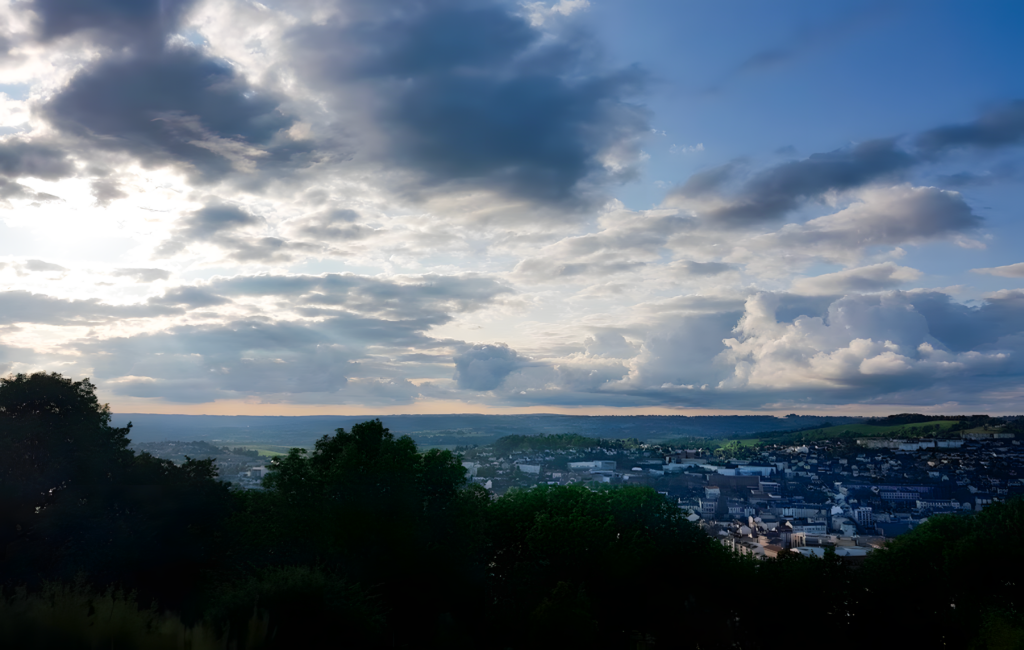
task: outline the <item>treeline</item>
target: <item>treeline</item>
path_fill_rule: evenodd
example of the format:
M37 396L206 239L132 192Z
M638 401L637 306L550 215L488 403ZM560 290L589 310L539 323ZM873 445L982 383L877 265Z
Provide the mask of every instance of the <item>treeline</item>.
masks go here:
M734 557L655 491L638 486L593 491L576 485L514 490L497 499L467 480L458 456L446 451L419 452L410 437L395 437L377 419L322 437L308 454L299 449L277 459L263 491L233 491L217 479L211 462L190 460L180 466L128 450L129 429L109 426L109 410L97 402L92 384L38 373L0 380L0 542L4 551L0 572L0 637L5 647L60 648L502 648L779 648L792 646L794 631L834 647L938 647L1013 648L1024 642L1022 610L1024 506L1020 500L992 506L976 516L935 517L855 569L831 554L823 560L796 557L760 562Z

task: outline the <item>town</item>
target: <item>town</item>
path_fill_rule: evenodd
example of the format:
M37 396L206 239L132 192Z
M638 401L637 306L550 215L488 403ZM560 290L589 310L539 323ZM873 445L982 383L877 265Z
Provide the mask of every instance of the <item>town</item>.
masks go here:
M992 432L961 433L959 438L905 439L867 438L794 445L764 445L753 459L719 458L701 449L683 449L643 444L627 449L622 445L589 447L558 453L497 455L483 451L464 463L473 479L498 494L512 487L540 483L634 484L648 486L676 501L691 520L739 554L770 558L789 551L822 556L828 548L852 561L938 514L981 510L987 505L1024 493L1024 483L1017 470L1024 466L1024 451L1013 433Z
M739 448L687 448L628 440L591 439L580 436L510 436L532 448L523 450L503 439L492 445L457 448L469 480L486 488L495 498L515 487L526 488L542 483L553 485L582 484L589 486L641 485L652 488L678 504L686 517L736 553L767 559L788 552L821 556L829 549L855 563L888 540L908 531L938 514L975 511L1024 492L1024 451L1014 433L995 431L963 431L954 437L901 439L880 437L822 440L798 444L762 444L737 458L721 453ZM136 448L181 464L186 458L215 458L220 478L238 489L261 489L262 478L273 469L273 458L245 448L217 447L207 442L140 443Z

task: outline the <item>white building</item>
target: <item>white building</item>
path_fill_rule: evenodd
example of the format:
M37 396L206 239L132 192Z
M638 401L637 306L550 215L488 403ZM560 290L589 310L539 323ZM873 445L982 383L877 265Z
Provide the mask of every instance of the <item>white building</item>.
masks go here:
M523 464L517 463L516 466L521 472L528 474L532 474L539 475L541 471L541 465Z
M609 470L615 470L617 466L616 461L604 460L594 460L596 461L570 462L568 465L569 469L581 470L586 469Z

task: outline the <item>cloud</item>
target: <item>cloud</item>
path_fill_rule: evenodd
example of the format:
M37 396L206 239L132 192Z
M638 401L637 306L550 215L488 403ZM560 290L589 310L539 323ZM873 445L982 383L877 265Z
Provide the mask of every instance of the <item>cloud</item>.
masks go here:
M334 227L317 218L303 220L290 224L292 234L314 238L318 243L290 240L274 236L258 236L258 231L270 228L263 216L254 215L238 206L222 203L213 203L184 217L168 239L161 243L155 251L158 257L170 257L183 252L194 244L208 244L216 246L226 251L227 260L237 262L281 263L292 261L297 256L341 254L325 243L331 237L317 237L318 232L325 235L333 234Z
M95 376L116 394L143 397L161 397L178 403L254 397L266 402L337 403L410 403L424 391L409 381L409 377L445 380L451 375L452 355L471 348L460 340L430 337L429 330L452 321L456 314L476 311L512 290L489 277L436 275L378 278L348 274L317 275L258 275L217 278L203 285L175 287L135 309L189 310L231 304L230 313L249 312L253 316L199 325L160 323L161 329L108 338L92 337L71 343L72 349L92 362Z
M0 173L8 178L33 177L48 180L55 180L74 174L74 166L68 158L67 152L52 144L17 138L0 141Z
M498 297L514 292L508 286L494 279L470 274L459 276L445 276L432 274L387 279L348 274L326 274L321 276L305 275L256 275L214 280L207 287L210 292L234 298L251 297L283 296L312 313L328 313L341 309L389 319L426 319L436 325L450 320L449 314L474 311L494 302Z
M541 358L508 374L495 392L506 403L661 405L730 408L762 408L769 405L855 403L928 404L939 395L951 402L974 399L1024 378L1024 290L991 293L980 307L967 307L936 291L914 290L838 297L755 292L744 301L718 301L680 296L638 316L636 322L623 324L635 341L627 341L615 330L608 330L603 344L593 338L586 340L586 351L561 358Z
M242 228L266 226L265 220L234 205L224 204L211 204L192 213L181 220L170 238L161 244L157 250L159 256L170 256L181 252L191 244L205 242L232 245L238 240L224 237L224 233Z
M671 196L684 197L691 199L716 194L724 184L732 178L738 169L740 163L735 161L696 173L690 176L679 189L673 192Z
M589 0L559 0L551 6L546 2L526 2L521 4L528 14L531 25L538 27L553 19L570 15L578 11L584 10L589 8L590 4Z
M892 289L921 277L921 273L915 269L899 266L890 262L809 277L796 279L793 283L793 292L810 295L839 295L849 293L874 292Z
M67 152L52 144L17 138L0 139L0 202L6 203L6 199L15 198L38 202L44 202L61 200L54 195L37 191L13 179L32 177L50 181L74 175L74 167L68 158Z
M67 272L68 269L60 265L39 260L27 260L23 266L28 272Z
M894 139L880 139L866 142L845 150L814 154L804 160L782 163L759 172L741 185L734 197L708 201L702 199L720 188L734 168L728 166L705 172L669 195L667 204L691 208L726 225L744 226L777 219L799 207L804 201L821 199L827 192L840 192L861 187L866 184L895 179L916 162L911 155L896 148Z
M361 216L355 211L347 209L338 209L323 212L294 220L288 225L293 236L324 242L344 243L366 239L377 233L373 228L357 223Z
M585 281L591 279L640 269L658 260L671 239L695 229L695 220L662 211L648 213L628 213L623 211L607 218L615 224L596 233L567 237L553 244L544 247L531 256L523 258L513 270L513 276L533 282L553 282L571 278Z
M851 197L853 201L849 206L831 214L801 223L787 224L776 232L753 236L735 243L751 252L749 256L769 251L786 251L788 255L804 259L817 257L830 261L849 263L858 260L867 248L875 246L896 246L953 237L976 230L982 222L959 193L931 187L916 187L902 185L893 187L875 187L861 190Z
M248 85L228 63L207 57L185 46L137 56L112 56L82 70L42 108L42 114L60 130L85 139L92 147L131 154L149 168L178 163L187 170L193 183L209 183L236 172L250 172L268 165L273 166L310 153L310 144L293 141L286 133L295 121L277 109L282 100L271 93L260 92Z
M477 391L489 391L498 388L509 374L525 365L527 361L519 356L516 351L503 344L491 345L482 344L473 346L466 351L454 357L456 371L453 378L459 388Z
M673 154L681 154L703 152L705 149L703 143L699 143L696 145L685 146L673 145L670 146L669 152Z
M0 200L12 198L22 198L37 202L60 201L59 197L47 193L37 192L26 186L19 183L13 182L0 178Z
M169 290L162 296L149 299L149 304L176 306L184 305L192 308L218 306L232 302L228 299L214 294L204 288L183 286Z
M133 278L140 283L147 283L169 279L171 272L162 269L150 268L122 268L111 272L114 277L128 277Z
M400 187L408 195L487 190L516 200L573 207L590 202L595 186L632 177L639 161L639 138L649 131L646 109L628 101L644 87L645 74L637 68L612 71L600 70L591 42L568 33L545 39L524 17L511 14L501 2L452 2L405 4L402 12L386 10L387 4L361 4L344 19L297 27L287 40L299 74L315 87L333 94L335 110L352 119L360 158L407 171L415 180Z
M971 272L1009 278L1017 278L1024 277L1024 263L1016 263L1014 264L996 267L971 269Z
M706 277L718 275L737 270L737 265L718 262L705 262L683 261L678 263L678 267L682 269L686 275L698 277Z
M960 172L953 174L941 175L936 178L944 186L953 188L964 187L974 187L994 185L998 183L1019 181L1021 177L1019 165L1013 162L1002 161L996 163L989 169L984 170L979 173L971 172Z
M92 190L97 206L105 207L115 200L127 198L129 195L121 189L116 182L108 180L97 180L92 183Z
M147 38L161 43L163 35L169 32L192 3L188 0L93 0L87 2L79 2L75 0L33 0L32 7L39 20L39 32L44 41L82 31L93 31L108 40L112 38L118 41L141 41Z
M256 320L231 322L220 325L175 327L167 331L79 344L81 349L96 355L95 376L110 383L115 393L142 397L157 396L176 402L204 402L216 399L255 395L314 393L331 394L344 387L354 354L335 342L337 338L323 328L300 323L267 323Z
M114 305L106 304L97 299L79 300L67 300L19 290L0 292L0 324L31 323L59 325L87 325L125 319L142 319L184 313L180 310L157 305Z
M602 329L595 332L584 340L587 356L623 359L633 358L639 350L639 345L628 341L621 333L612 330Z
M1024 143L1024 101L1019 100L986 112L975 121L965 124L941 126L924 132L915 139L916 146L926 156L933 156L953 149L964 148L992 149Z
M962 386L973 375L1012 370L1006 351L951 353L929 333L929 320L915 309L908 294L895 292L876 297L847 296L831 304L827 319L800 317L790 324L776 322L772 295L762 293L748 300L746 311L735 330L740 336L723 341L729 349L720 358L734 368L733 375L718 387L729 390L755 389L773 392L798 389L815 391L814 400L865 400L896 391L910 391L949 380Z

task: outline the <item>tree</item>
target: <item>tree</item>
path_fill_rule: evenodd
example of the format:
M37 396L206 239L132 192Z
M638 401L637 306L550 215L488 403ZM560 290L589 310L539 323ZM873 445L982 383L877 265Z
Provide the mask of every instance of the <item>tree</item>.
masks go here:
M50 507L61 493L74 493L76 499L86 499L112 482L115 475L130 462L132 455L128 449L130 425L123 428L111 427L109 406L100 404L95 395L95 386L87 379L75 382L58 374L41 372L28 375L22 374L0 379L0 444L4 452L0 457L0 547L15 544L20 537L24 542L35 522L36 514Z
M203 571L215 563L214 532L228 511L228 486L217 480L213 461L189 459L182 466L128 450L130 427L110 427L110 408L96 399L95 386L87 379L76 382L51 372L0 379L0 441L7 453L0 457L0 486L5 553L0 579L38 586L44 578L67 580L84 572L95 585L120 584L152 595L161 594L165 601L179 606L195 588Z
M671 627L691 629L712 629L720 610L719 590L732 579L729 552L684 518L680 509L650 488L631 486L591 490L578 485L560 486L541 485L528 490L513 489L493 503L487 514L490 576L493 602L491 629L507 629L523 636L515 641L524 647L533 645L550 630L551 616L566 616L587 626L596 621L598 637L611 647L625 647L636 632L669 640ZM673 597L665 598L665 584L673 584ZM672 579L678 570L686 573L687 580Z
M241 531L259 530L256 536L237 539L244 555L264 564L317 566L356 585L373 585L370 596L381 596L397 619L390 624L421 640L425 630L451 628L458 613L478 609L484 584L481 552L482 510L490 500L476 488L469 488L460 458L448 451L430 450L421 454L409 436L396 437L376 418L317 440L311 454L297 448L272 462L270 474L264 479L265 495L237 495L245 514L234 519L232 526Z

